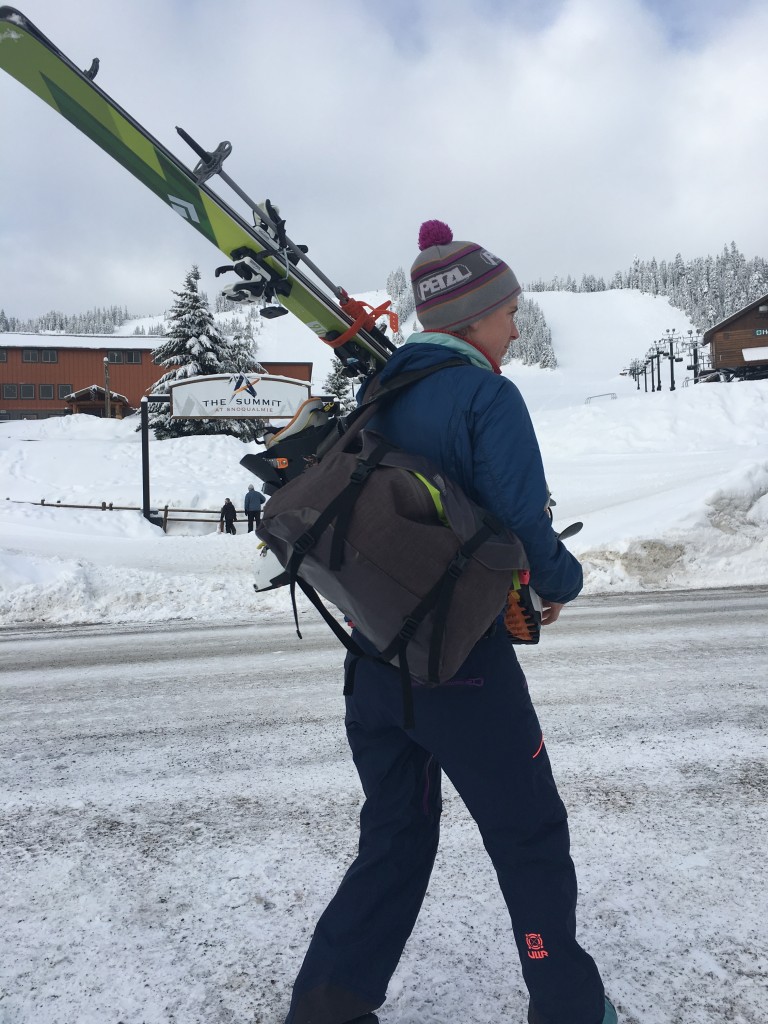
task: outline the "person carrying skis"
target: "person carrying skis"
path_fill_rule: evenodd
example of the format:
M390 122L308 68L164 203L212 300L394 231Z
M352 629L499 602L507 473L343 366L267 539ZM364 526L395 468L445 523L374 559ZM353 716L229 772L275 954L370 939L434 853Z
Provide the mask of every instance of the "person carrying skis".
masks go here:
M230 498L226 498L225 502L220 511L220 533L223 525L227 534L236 534L236 529L234 524L237 518L236 510Z
M528 1024L615 1024L617 1019L594 961L576 940L577 881L570 853L566 810L555 785L540 726L514 648L500 618L479 641L451 683L430 687L414 684L415 727L404 729L399 669L374 659L376 652L357 630L353 636L368 656L348 654L344 672L354 685L346 700L346 731L365 796L360 818L359 852L318 923L295 984L286 1024L343 1024L361 1017L373 1021L419 913L438 846L441 772L445 772L475 820L492 861L508 909L529 998ZM419 233L420 253L410 270L417 314L425 331L412 335L381 370L382 381L459 356L467 365L439 370L412 385L369 424L401 448L426 456L522 539L531 567L531 584L543 600L543 625L551 625L582 588L582 568L557 538L547 513L548 493L537 439L525 404L515 384L501 375L500 364L511 342L519 336L514 319L521 289L510 266L478 244L454 240L450 228L438 221L427 221Z
M248 489L244 498L244 510L246 514L248 523L247 532L253 532L254 526L259 527L261 516L261 508L267 498L261 492L256 490L253 484L249 484Z

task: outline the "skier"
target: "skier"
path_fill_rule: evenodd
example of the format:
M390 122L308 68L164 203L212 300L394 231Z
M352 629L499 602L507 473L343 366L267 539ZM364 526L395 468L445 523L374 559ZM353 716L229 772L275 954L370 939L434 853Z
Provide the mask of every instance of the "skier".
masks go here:
M244 509L247 516L247 520L248 524L247 531L252 532L254 528L254 522L257 528L260 523L262 506L266 500L265 496L261 492L256 490L253 484L249 484L248 489L244 498Z
M576 941L577 878L570 856L566 810L556 789L540 726L511 640L498 620L476 645L453 681L436 687L414 686L415 727L404 730L399 669L373 659L376 652L357 630L353 637L370 656L347 655L346 731L366 799L361 812L359 852L318 923L295 984L286 1024L342 1024L363 1017L373 1022L414 924L427 888L438 844L441 771L445 771L478 825L507 905L529 998L528 1024L615 1024L617 1018L594 962ZM425 332L412 335L384 367L381 380L461 355L467 367L440 370L419 380L369 424L400 447L427 456L522 539L531 565L531 583L543 600L543 625L551 624L582 588L581 566L557 538L546 510L549 498L537 441L522 395L498 367L510 343L519 336L514 320L521 288L508 265L476 243L454 241L448 226L430 220L420 228L418 255L411 272L417 314Z
M236 534L236 528L234 524L237 518L236 510L230 498L226 498L225 502L220 511L220 532L223 532L221 527L225 527L226 533L231 534Z

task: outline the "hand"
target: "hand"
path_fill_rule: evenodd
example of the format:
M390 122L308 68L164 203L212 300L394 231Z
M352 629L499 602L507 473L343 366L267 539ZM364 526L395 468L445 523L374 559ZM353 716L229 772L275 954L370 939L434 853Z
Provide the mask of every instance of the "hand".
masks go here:
M560 613L564 606L564 604L543 601L542 614L542 625L548 625L554 623L559 617Z

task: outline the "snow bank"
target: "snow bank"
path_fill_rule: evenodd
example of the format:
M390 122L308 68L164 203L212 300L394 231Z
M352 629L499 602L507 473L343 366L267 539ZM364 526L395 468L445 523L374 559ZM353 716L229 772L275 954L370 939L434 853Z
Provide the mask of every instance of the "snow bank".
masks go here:
M520 385L532 412L556 506L556 526L583 520L583 531L567 543L585 564L586 593L764 584L768 575L768 382L699 385L645 394L615 372L635 354L641 354L666 326L680 330L679 314L664 301L630 292L534 294L550 321L561 369L552 372L511 364L504 371ZM0 424L0 624L148 621L189 618L224 621L252 616L291 620L286 592L256 595L251 588L256 554L256 540L242 531L234 538L215 533L215 524L173 524L167 536L136 512L51 508L52 504L141 506L141 446L135 418L120 422L80 417ZM154 507L219 509L227 496L239 507L252 476L238 465L243 455L259 446L216 435L150 442L151 492ZM285 318L303 339L307 356L326 353L309 331ZM262 341L275 359L285 330L280 320L273 333L264 329ZM603 391L618 395L585 404L585 398ZM305 358L305 351L290 347L291 358Z

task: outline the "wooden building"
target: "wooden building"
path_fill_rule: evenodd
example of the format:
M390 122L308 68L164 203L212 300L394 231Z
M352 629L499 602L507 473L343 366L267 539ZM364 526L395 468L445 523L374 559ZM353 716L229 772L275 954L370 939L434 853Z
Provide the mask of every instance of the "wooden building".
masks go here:
M768 377L768 295L765 295L709 329L703 334L702 345L709 345L712 370L721 375L721 379L758 379Z
M81 389L67 397L67 403L72 413L77 414L83 413L100 417L107 417L120 419L131 413L133 409L125 396L113 392L97 385L91 385L90 387Z
M153 385L166 371L152 360L154 349L166 339L161 337L100 335L69 336L52 334L43 335L0 333L0 420L48 418L83 411L103 416L106 410L97 402L83 404L67 402L68 396L95 389L104 396L106 388L125 401L111 403L110 416L123 415L138 408L143 395L150 393ZM311 382L313 364L309 362L271 362L262 364L268 373Z

